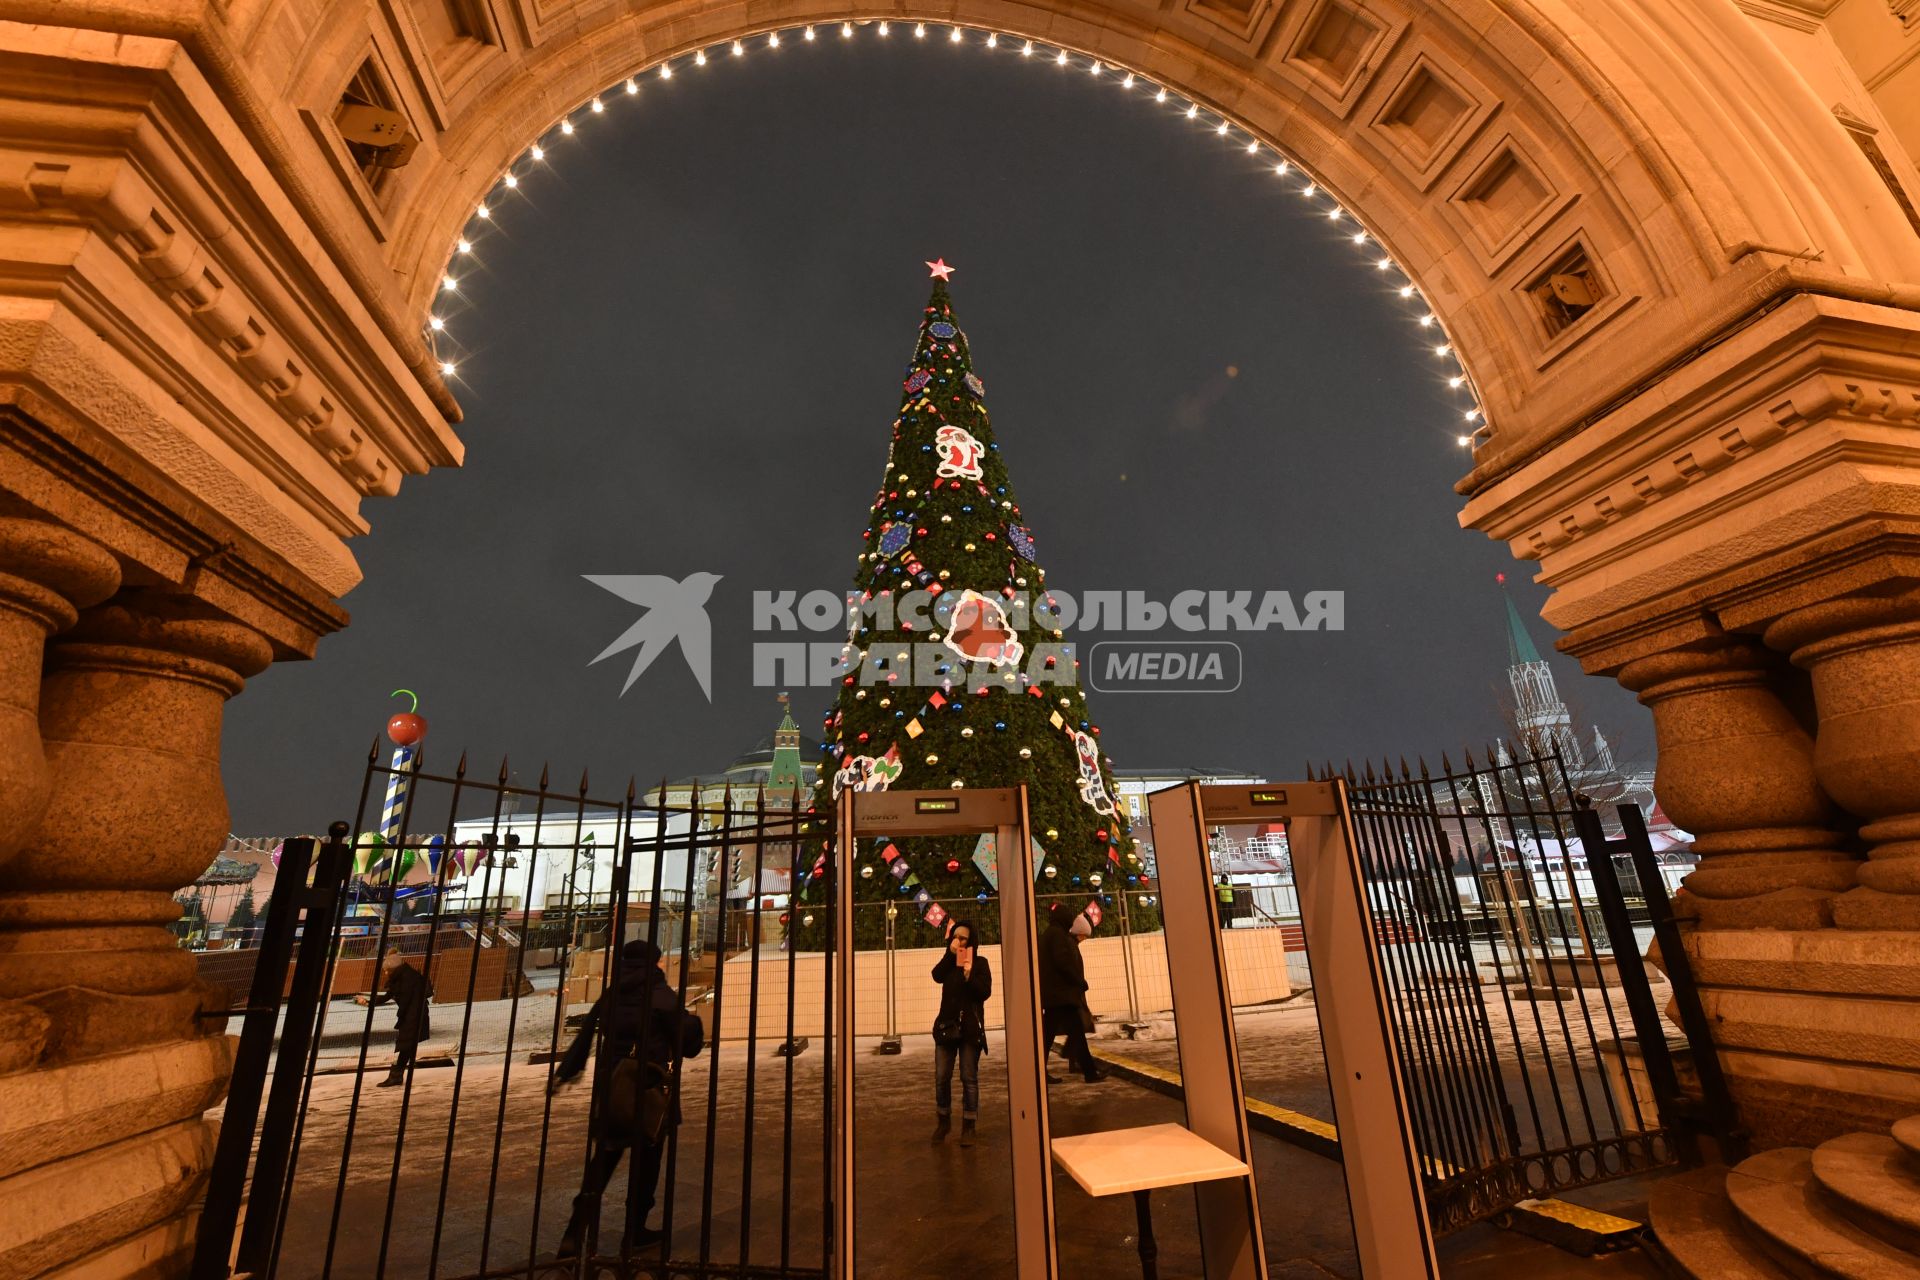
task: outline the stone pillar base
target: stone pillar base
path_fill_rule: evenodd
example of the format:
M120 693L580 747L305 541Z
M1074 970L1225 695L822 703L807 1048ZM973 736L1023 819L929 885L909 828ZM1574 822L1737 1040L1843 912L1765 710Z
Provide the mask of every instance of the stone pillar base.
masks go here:
M210 1036L0 1078L0 1205L0 1276L178 1276L192 1244L191 1222L213 1154L217 1124L200 1117L224 1096L236 1039Z
M1758 930L1691 930L1685 942L1739 1117L1760 1146L1811 1145L1867 1127L1885 1127L1920 1110L1920 933L1847 930Z

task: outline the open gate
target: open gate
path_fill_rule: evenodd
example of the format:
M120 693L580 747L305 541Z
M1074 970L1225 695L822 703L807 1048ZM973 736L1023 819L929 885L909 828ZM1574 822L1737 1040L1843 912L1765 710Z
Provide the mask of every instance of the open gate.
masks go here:
M669 804L666 791L596 798L585 776L572 791L470 777L372 757L355 823L338 823L329 841L288 841L260 950L202 1222L195 1280L540 1277L824 1277L835 1268L836 1108L850 1107L833 1064L852 1001L836 1010L833 954L795 952L785 938L805 798L734 790L718 804ZM1636 811L1622 806L1610 832L1551 757L1424 772L1365 773L1292 787L1188 788L1192 873L1204 889L1212 805L1225 822L1258 822L1316 797L1294 859L1322 857L1299 891L1319 898L1320 926L1306 921L1323 1037L1369 1023L1380 1028L1366 1086L1391 1076L1388 1128L1346 1123L1373 1105L1351 1096L1340 1129L1349 1177L1412 1179L1413 1195L1362 1232L1383 1239L1443 1232L1573 1188L1689 1159L1699 1135L1737 1139L1661 880ZM671 1078L681 1119L663 1138L653 1234L623 1250L631 1152L601 1192L584 1196L579 1256L555 1256L595 1158L613 1064L603 1056L572 1088L560 1085L563 1057L602 990L621 981L623 945L639 938L658 946L667 981L705 1025L706 1046ZM395 966L407 966L431 984L430 1031L410 1055L396 1035ZM1656 996L1670 996L1692 1043L1699 1100L1681 1094ZM1672 990L1656 994L1639 956L1657 934ZM1199 888L1186 931L1227 925ZM1372 1189L1368 1217L1394 1199ZM378 796L380 828L362 830Z
M288 841L266 929L202 1226L196 1278L242 1274L281 1280L601 1276L822 1276L826 1267L831 1105L831 974L818 963L800 971L783 935L802 798L731 790L720 804L669 805L666 786L647 797L596 798L585 776L574 790L470 776L464 758L450 776L427 772L422 761L369 759L357 821L337 824L328 842ZM569 1086L560 1079L564 1056L601 991L621 981L623 944L640 938L659 946L667 980L705 1025L706 1045L671 1077L680 1122L665 1131L652 1239L623 1249L631 1150L599 1197L587 1197L579 1256L556 1258L586 1172L604 1147L597 1135L614 1071L598 1038L599 1063ZM427 1034L410 1056L396 1034L400 1005L388 998L399 965L431 983ZM381 827L364 831L371 801L384 797Z

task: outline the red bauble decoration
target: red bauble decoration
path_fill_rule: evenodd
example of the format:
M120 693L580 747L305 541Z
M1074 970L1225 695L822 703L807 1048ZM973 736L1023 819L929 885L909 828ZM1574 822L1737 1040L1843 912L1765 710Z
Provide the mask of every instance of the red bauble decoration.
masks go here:
M1095 833L1096 839L1105 842L1109 837L1109 832L1105 829L1098 829Z
M393 715L387 723L386 732L391 741L402 747L414 747L423 739L428 727L424 718L412 712L405 712Z
M955 873L960 869L961 863L956 859L951 859L946 863L946 868L949 873Z

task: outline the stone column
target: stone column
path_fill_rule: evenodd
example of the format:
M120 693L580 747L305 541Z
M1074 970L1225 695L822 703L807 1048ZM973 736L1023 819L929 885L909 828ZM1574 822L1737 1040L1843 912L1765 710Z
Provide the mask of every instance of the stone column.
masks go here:
M130 589L82 615L72 630L49 647L39 721L51 783L38 829L0 874L0 997L30 1002L49 1017L48 1037L36 1068L0 1080L0 1265L0 1274L34 1275L85 1258L89 1274L170 1274L191 1247L192 1207L211 1157L214 1127L202 1114L224 1094L231 1053L228 1037L202 1035L194 1016L202 998L193 955L180 949L168 927L179 913L171 893L204 871L228 832L219 758L223 704L271 657L264 639L184 596Z
M76 534L43 521L0 516L0 868L10 861L37 827L52 791L52 777L41 742L39 711L43 656L49 636L74 625L79 609L101 601L119 584L119 567L110 553ZM50 1020L38 1006L0 998L0 1075L27 1067L37 1061L47 1042Z
M1693 835L1701 864L1687 879L1681 901L1705 929L1816 929L1832 924L1832 900L1855 884L1857 859L1838 848L1843 836L1832 827L1833 809L1816 776L1814 741L1775 691L1781 660L1758 644L1731 636L1635 659L1619 670L1618 677L1653 713L1658 752L1655 789L1668 816Z
M1844 929L1920 930L1920 587L1874 595L1846 597L1803 608L1781 618L1766 633L1767 642L1791 653L1792 661L1810 672L1819 716L1813 764L1822 787L1848 813L1861 820L1860 838L1868 847L1868 861L1859 867L1857 884L1833 902L1833 922Z

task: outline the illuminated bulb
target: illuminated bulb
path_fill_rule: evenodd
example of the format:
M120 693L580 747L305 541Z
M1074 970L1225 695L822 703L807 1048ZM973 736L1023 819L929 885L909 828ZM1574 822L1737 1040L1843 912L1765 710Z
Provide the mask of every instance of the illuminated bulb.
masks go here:
M1187 119L1191 120L1197 118L1198 112L1198 107L1194 104L1190 104L1185 114Z
M956 26L951 29L950 34L950 41L954 43L960 43L963 37L961 29Z
M670 64L663 64L660 72L662 79L671 78L674 73Z
M883 37L887 36L890 32L890 24L884 21L878 25L878 34Z
M1250 140L1246 148L1248 155L1257 154L1259 148L1257 141Z
M574 131L574 127L569 119L561 121L561 129L564 135L571 135Z
M1448 386L1453 389L1457 389L1464 385L1465 379L1463 375L1456 375L1448 378Z
M1468 410L1463 414L1466 421L1471 422L1475 421L1479 418L1481 411L1477 406Z
M804 39L810 42L816 40L816 35L813 27L810 25L804 29Z
M429 319L429 325L430 329L436 332L444 330L445 326L445 322L443 318L438 316L431 316Z
M518 182L517 176L511 173L506 173L503 178L503 182L506 187L510 189L517 188Z
M1357 245L1364 245L1367 241L1368 237L1366 232L1363 230L1355 233L1352 238L1352 242Z
M1468 447L1471 443L1471 437L1463 435L1457 437L1457 444L1461 447Z
M590 106L591 111L597 114L604 112L604 106L600 98L596 97L591 101Z
M1229 127L1226 121L1222 120L1216 128L1216 133L1221 136L1225 136L1228 132Z
M469 240L461 239L457 244L456 248L458 253L463 254L471 254L473 246Z
M458 284L457 280L450 276L444 276L442 284L443 290L451 292L457 290Z
M1022 56L1031 57L1034 51L1033 41L1026 41L1022 50Z
M697 66L705 66L707 62L707 58L704 49L696 52L694 61Z
M1436 322L1436 318L1433 314L1429 313L1424 315L1420 318L1419 323L1423 328L1432 326Z
M1167 101L1168 95L1166 88L1161 88L1156 92L1155 99L1156 103L1164 104Z
M742 41L737 39L732 42L731 48L733 56L739 57L743 55L744 51L744 46Z
M485 220L491 218L491 212L488 206L483 203L477 206L475 213L477 217Z
M778 47L780 43L780 37L778 32L769 33L768 42L769 47Z
M1274 173L1278 176L1284 176L1288 174L1290 170L1290 163L1284 160L1281 160L1275 164Z
M851 38L854 34L854 29L851 23L842 23L841 33L844 38Z
M439 364L440 372L445 376L453 376L456 371L456 365L452 362L448 361L444 361Z
M1391 269L1393 265L1392 259L1386 257L1382 257L1376 261L1376 265L1377 269L1384 271Z
M544 149L540 145L536 145L531 148L530 155L535 162L544 161L545 155Z
M925 34L925 27L923 23L916 23L914 31L915 38L924 38Z
M639 88L635 79L629 77L625 82L625 91L630 95L635 95L639 92Z
M1343 210L1338 206L1329 209L1327 216L1331 220L1336 221L1340 220L1343 215Z
M1090 73L1096 77L1102 73L1102 65L1097 59L1091 64Z
M1400 297L1405 298L1411 298L1415 292L1413 286L1409 284L1401 287L1398 292Z
M1317 184L1309 183L1301 192L1303 197L1311 199L1316 195L1318 190Z
M1055 60L1057 65L1064 66L1068 64L1068 53L1064 50L1060 50Z
M997 33L990 33L986 42L988 48L997 48Z
M1122 81L1122 88L1131 89L1135 82L1135 77L1132 73L1128 73Z
M1444 343L1434 346L1434 355L1441 357L1446 356L1450 351L1450 346Z

